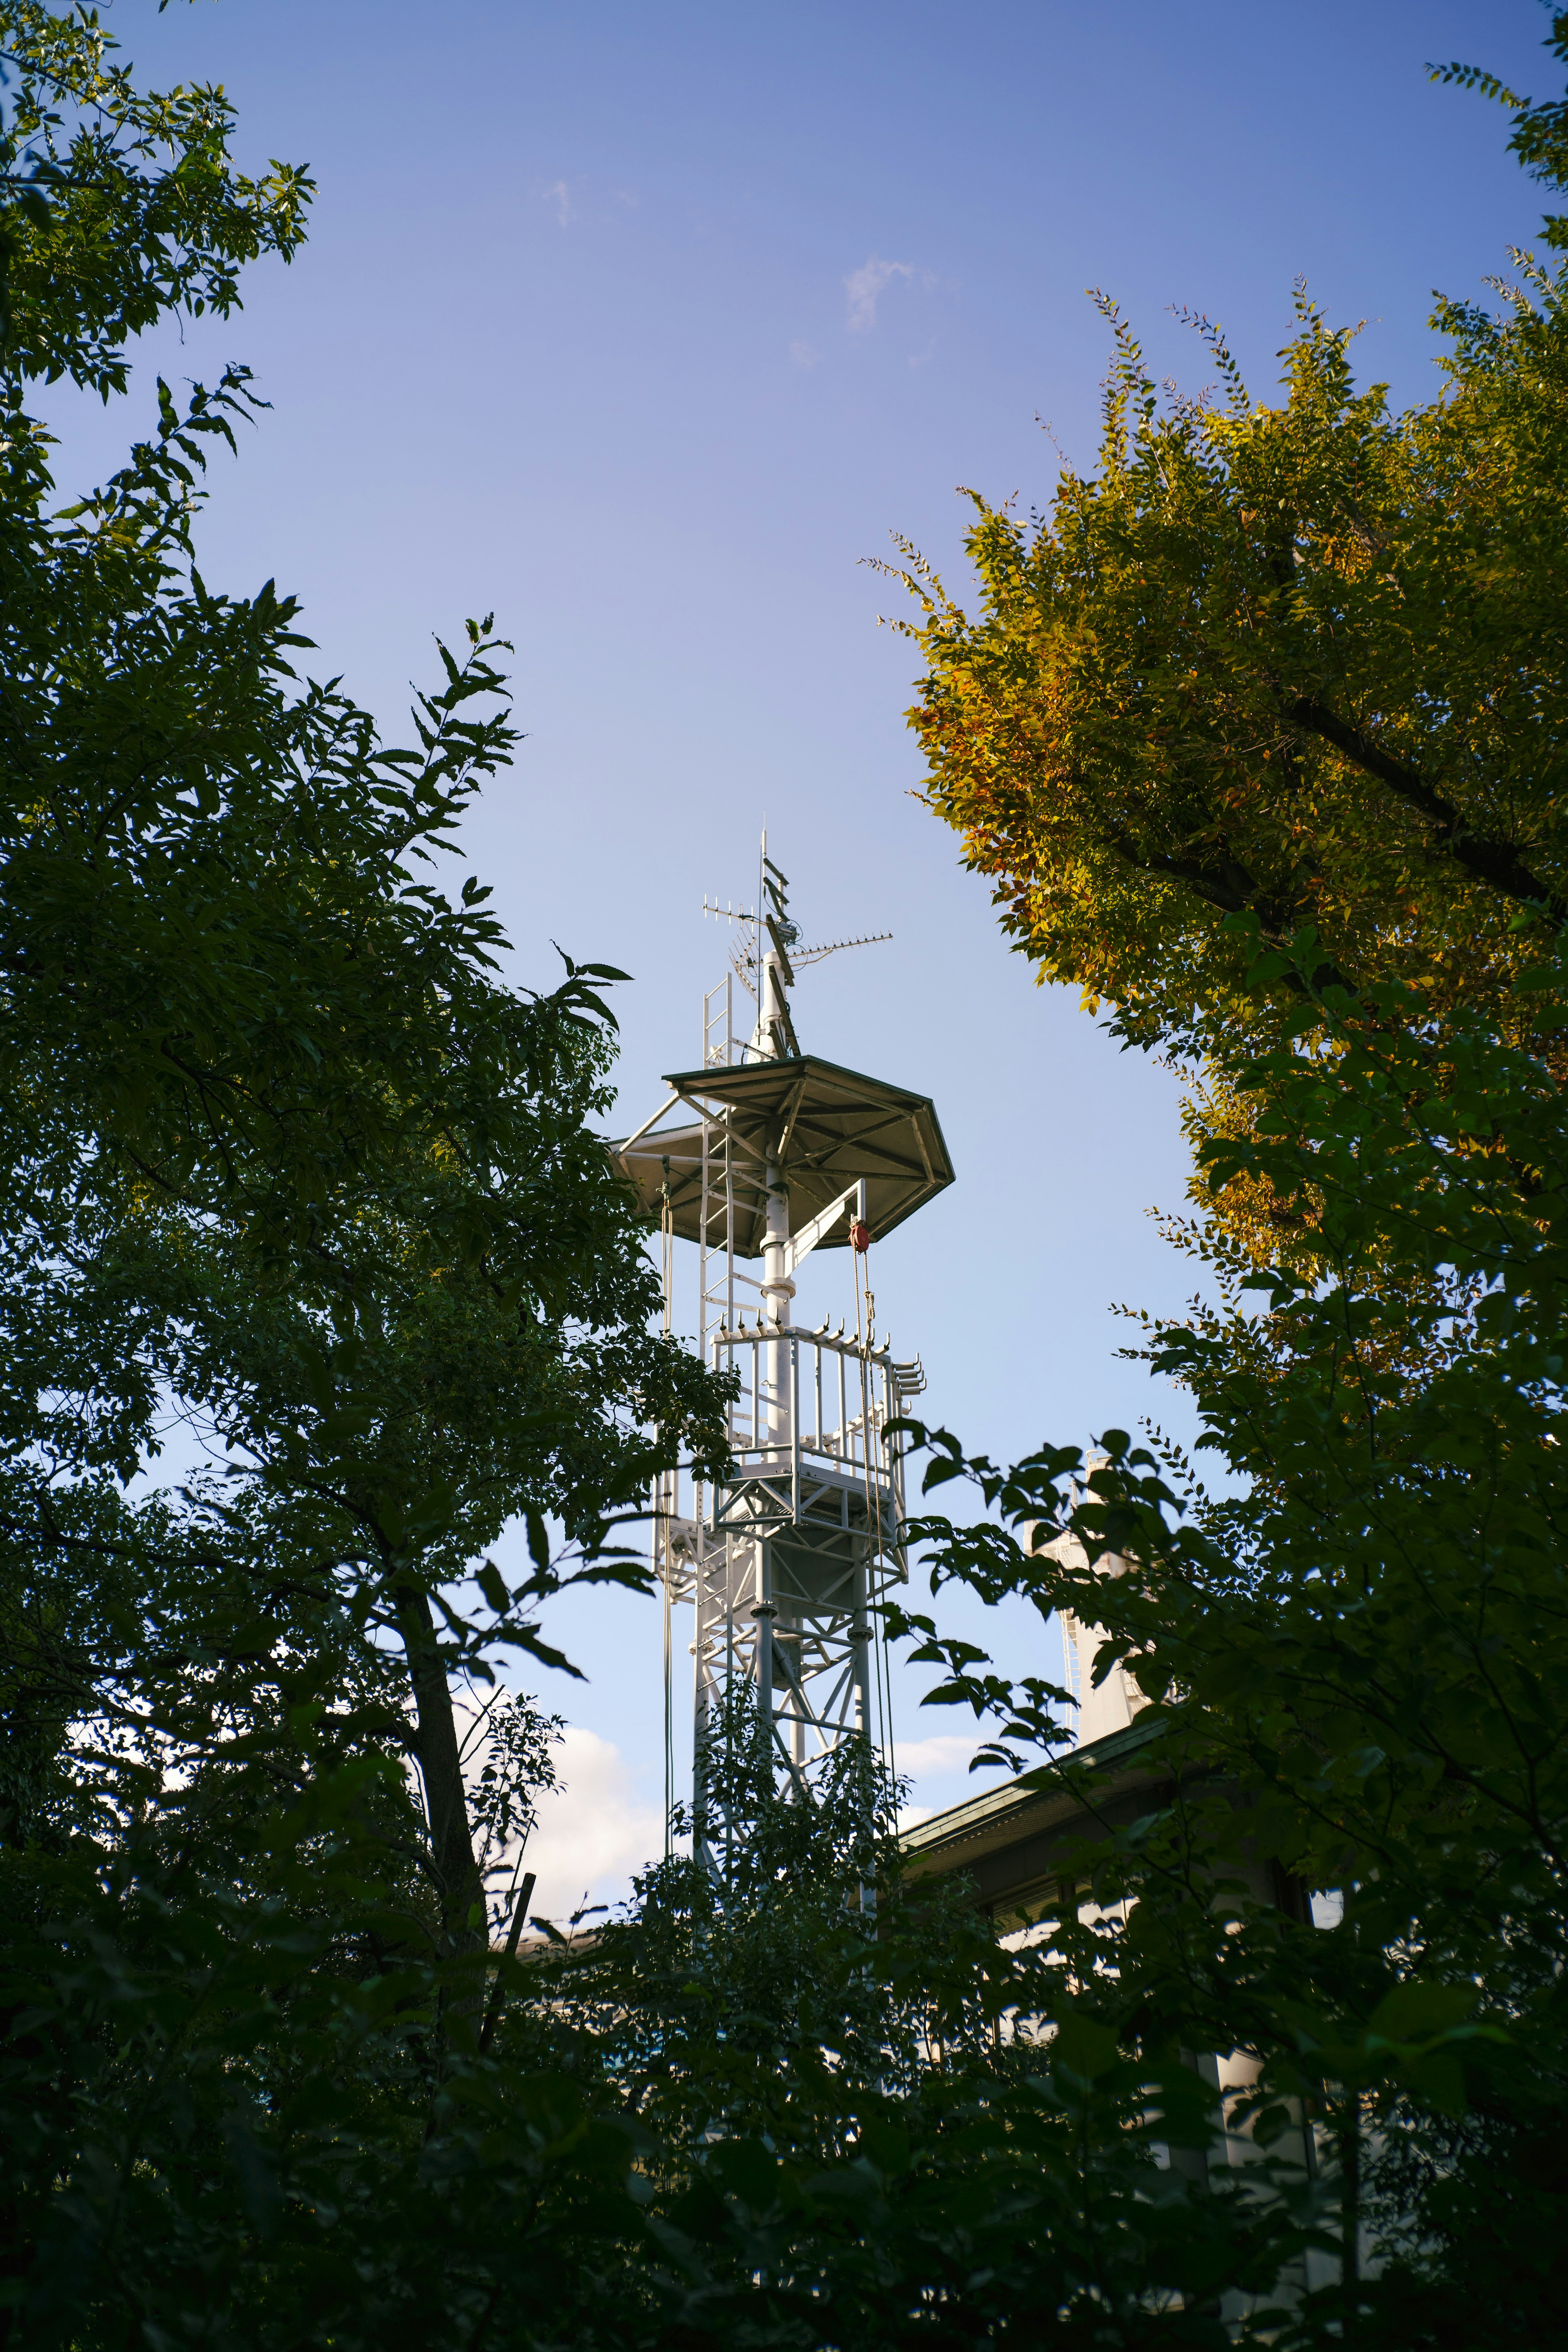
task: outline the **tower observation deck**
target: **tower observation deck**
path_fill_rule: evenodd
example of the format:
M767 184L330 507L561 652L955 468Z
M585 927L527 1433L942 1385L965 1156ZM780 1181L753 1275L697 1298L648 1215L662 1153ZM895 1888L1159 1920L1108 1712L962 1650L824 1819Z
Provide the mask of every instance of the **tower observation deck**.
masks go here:
M790 999L800 968L870 939L804 946L788 913L788 883L768 858L764 834L755 909L704 908L734 927L729 975L704 1001L702 1064L666 1076L667 1101L617 1150L621 1168L661 1225L666 1329L672 1328L677 1240L697 1246L699 1349L714 1368L736 1375L728 1476L706 1486L681 1470L666 1475L653 1498L654 1562L665 1604L666 1817L674 1800L674 1612L693 1608L694 1814L698 1856L720 1877L729 1828L708 1803L700 1763L722 1701L744 1695L766 1724L781 1792L809 1801L813 1780L847 1739L862 1736L885 1751L890 1736L879 1602L908 1572L898 1538L904 1510L900 1462L883 1432L926 1383L919 1358L900 1359L877 1329L868 1249L953 1180L951 1160L930 1098L800 1050ZM849 1250L855 1271L856 1327L802 1328L792 1320L796 1272L816 1249ZM755 1009L746 1034L736 1034L737 988Z

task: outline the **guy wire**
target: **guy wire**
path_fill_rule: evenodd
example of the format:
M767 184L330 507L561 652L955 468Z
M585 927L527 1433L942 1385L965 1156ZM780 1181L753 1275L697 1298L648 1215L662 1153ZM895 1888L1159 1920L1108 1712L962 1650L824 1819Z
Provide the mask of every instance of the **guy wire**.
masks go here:
M869 1352L872 1340L873 1297L868 1278L865 1286L865 1309L862 1313L862 1252L854 1251L858 1353L859 1357L868 1548L874 1543L877 1576L879 1580L883 1570L882 1530L879 1496L874 1495L871 1462L871 1409ZM882 1745L890 1781L896 1787L896 1759L892 1720L890 1679L886 1653L885 1630L878 1597L868 1591L873 1659L878 1710L881 1719Z

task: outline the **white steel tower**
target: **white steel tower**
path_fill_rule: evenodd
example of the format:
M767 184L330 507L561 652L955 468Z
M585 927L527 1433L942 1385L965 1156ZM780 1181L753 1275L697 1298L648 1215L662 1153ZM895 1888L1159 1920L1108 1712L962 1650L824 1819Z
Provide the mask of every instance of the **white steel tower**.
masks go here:
M654 1496L655 1562L666 1604L667 1811L672 1794L672 1612L693 1606L695 1819L699 1856L721 1878L729 1824L711 1817L700 1764L721 1699L745 1690L769 1728L781 1790L805 1801L824 1761L853 1735L887 1747L887 1706L877 1703L879 1601L907 1570L896 1538L904 1510L899 1460L881 1433L925 1383L919 1360L899 1360L877 1329L866 1250L953 1178L931 1101L801 1051L789 1001L798 968L865 940L801 947L783 874L767 859L764 834L757 908L704 908L736 927L729 976L704 1000L702 1066L667 1076L668 1100L619 1150L620 1164L662 1226L667 1328L670 1327L675 1239L698 1244L698 1347L712 1366L737 1375L729 1477L707 1487L672 1472ZM814 1249L839 1247L854 1252L857 1328L802 1329L792 1321L796 1271ZM736 983L755 1002L749 1035L736 1034Z

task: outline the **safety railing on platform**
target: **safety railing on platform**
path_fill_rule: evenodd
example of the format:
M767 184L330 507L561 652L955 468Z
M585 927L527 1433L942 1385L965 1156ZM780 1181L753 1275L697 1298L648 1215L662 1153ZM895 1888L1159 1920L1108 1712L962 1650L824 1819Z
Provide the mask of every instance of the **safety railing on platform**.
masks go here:
M831 1468L849 1476L882 1507L902 1516L902 1481L898 1449L887 1446L882 1433L925 1381L918 1363L899 1363L886 1346L867 1350L855 1335L822 1327L814 1330L762 1323L721 1328L710 1336L714 1369L737 1373L740 1391L731 1408L730 1431L737 1479L790 1480L792 1517L800 1509L800 1480Z

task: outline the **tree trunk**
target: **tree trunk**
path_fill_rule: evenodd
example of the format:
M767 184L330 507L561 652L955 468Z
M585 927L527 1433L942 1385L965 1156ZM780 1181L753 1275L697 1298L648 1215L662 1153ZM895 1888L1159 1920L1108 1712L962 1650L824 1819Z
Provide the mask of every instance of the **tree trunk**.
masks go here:
M484 1949L486 1940L481 1885L472 1843L451 1692L436 1638L428 1600L423 1591L405 1591L397 1609L416 1711L416 1747L425 1783L433 1869L439 1895L444 1937L448 1951L460 1954Z
M1341 2192L1341 2282L1343 2305L1342 2335L1348 2344L1359 2333L1360 2276L1361 2132L1360 2096L1347 2093L1340 2116L1338 2128Z

